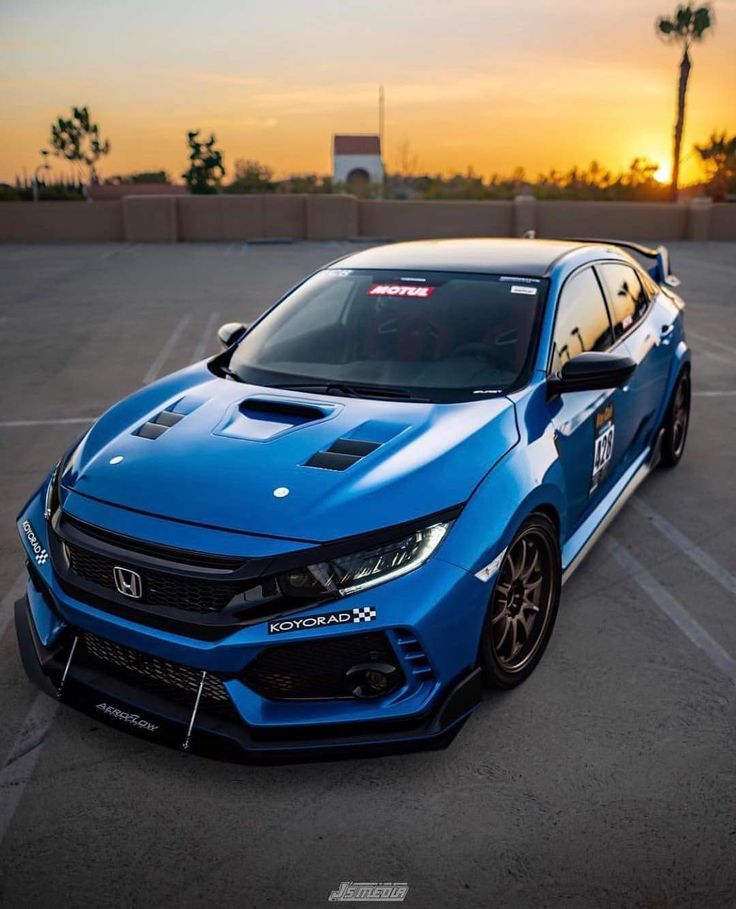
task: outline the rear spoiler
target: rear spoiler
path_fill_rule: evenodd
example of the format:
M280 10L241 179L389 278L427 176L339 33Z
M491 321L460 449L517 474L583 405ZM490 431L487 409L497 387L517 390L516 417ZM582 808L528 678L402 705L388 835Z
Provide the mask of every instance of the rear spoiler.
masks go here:
M653 248L647 247L640 244L627 241L592 238L561 238L567 241L572 242L612 245L631 250L647 259L654 260L653 264L646 269L648 273L659 285L663 284L673 288L678 287L680 283L679 279L672 273L671 268L669 250L663 244ZM523 236L534 233L530 231Z
M677 287L680 283L679 278L672 274L669 251L666 246L660 245L655 248L647 247L637 243L626 241L603 239L579 238L566 238L578 242L613 245L630 250L648 259L655 260L653 264L646 269L648 273L659 285L664 284L670 287Z

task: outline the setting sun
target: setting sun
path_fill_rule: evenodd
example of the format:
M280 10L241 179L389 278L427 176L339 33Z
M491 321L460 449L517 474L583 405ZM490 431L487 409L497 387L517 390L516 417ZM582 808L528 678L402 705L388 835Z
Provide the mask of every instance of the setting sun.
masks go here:
M663 163L658 165L657 169L654 173L654 179L661 183L666 184L670 182L671 178L671 165L667 163Z

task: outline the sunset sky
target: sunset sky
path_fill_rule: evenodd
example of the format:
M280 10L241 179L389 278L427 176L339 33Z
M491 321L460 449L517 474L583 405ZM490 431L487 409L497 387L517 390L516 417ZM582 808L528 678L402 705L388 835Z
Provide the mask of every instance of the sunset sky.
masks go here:
M371 132L377 129L377 86L382 83L386 92L386 164L395 170L404 156L428 173L472 169L482 176L523 166L532 178L538 171L598 161L611 168L624 168L636 154L658 161L664 178L669 170L679 51L658 41L653 24L657 14L672 12L672 0L612 0L608 4L579 0L369 0L268 0L220 0L212 4L167 0L0 0L0 112L4 135L0 148L0 182L33 170L48 139L49 123L73 104L88 105L113 147L100 169L103 176L163 168L178 180L186 165L185 134L190 127L214 132L229 168L237 158L258 159L278 174L330 171L330 138L333 132ZM694 50L684 148L685 156L714 129L736 132L736 0L715 0L716 30ZM686 182L701 175L692 155L683 164Z

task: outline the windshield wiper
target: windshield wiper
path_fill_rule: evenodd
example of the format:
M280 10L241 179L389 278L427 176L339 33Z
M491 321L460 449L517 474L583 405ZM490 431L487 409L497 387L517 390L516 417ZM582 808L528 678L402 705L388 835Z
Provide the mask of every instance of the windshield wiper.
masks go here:
M419 397L407 389L399 387L358 383L331 382L327 383L296 383L286 384L278 383L271 386L277 388L298 390L320 394L335 394L353 397L409 400L417 402L429 402L429 398Z
M227 366L221 364L216 367L221 377L242 383L243 381L238 374Z

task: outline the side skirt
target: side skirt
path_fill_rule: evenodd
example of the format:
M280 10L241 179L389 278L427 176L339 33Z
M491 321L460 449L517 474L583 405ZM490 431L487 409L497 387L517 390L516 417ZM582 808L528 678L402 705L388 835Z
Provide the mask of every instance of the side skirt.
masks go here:
M654 450L648 449L640 456L581 526L563 547L563 570L562 581L564 585L637 489L652 470L658 459L659 445L655 444Z

